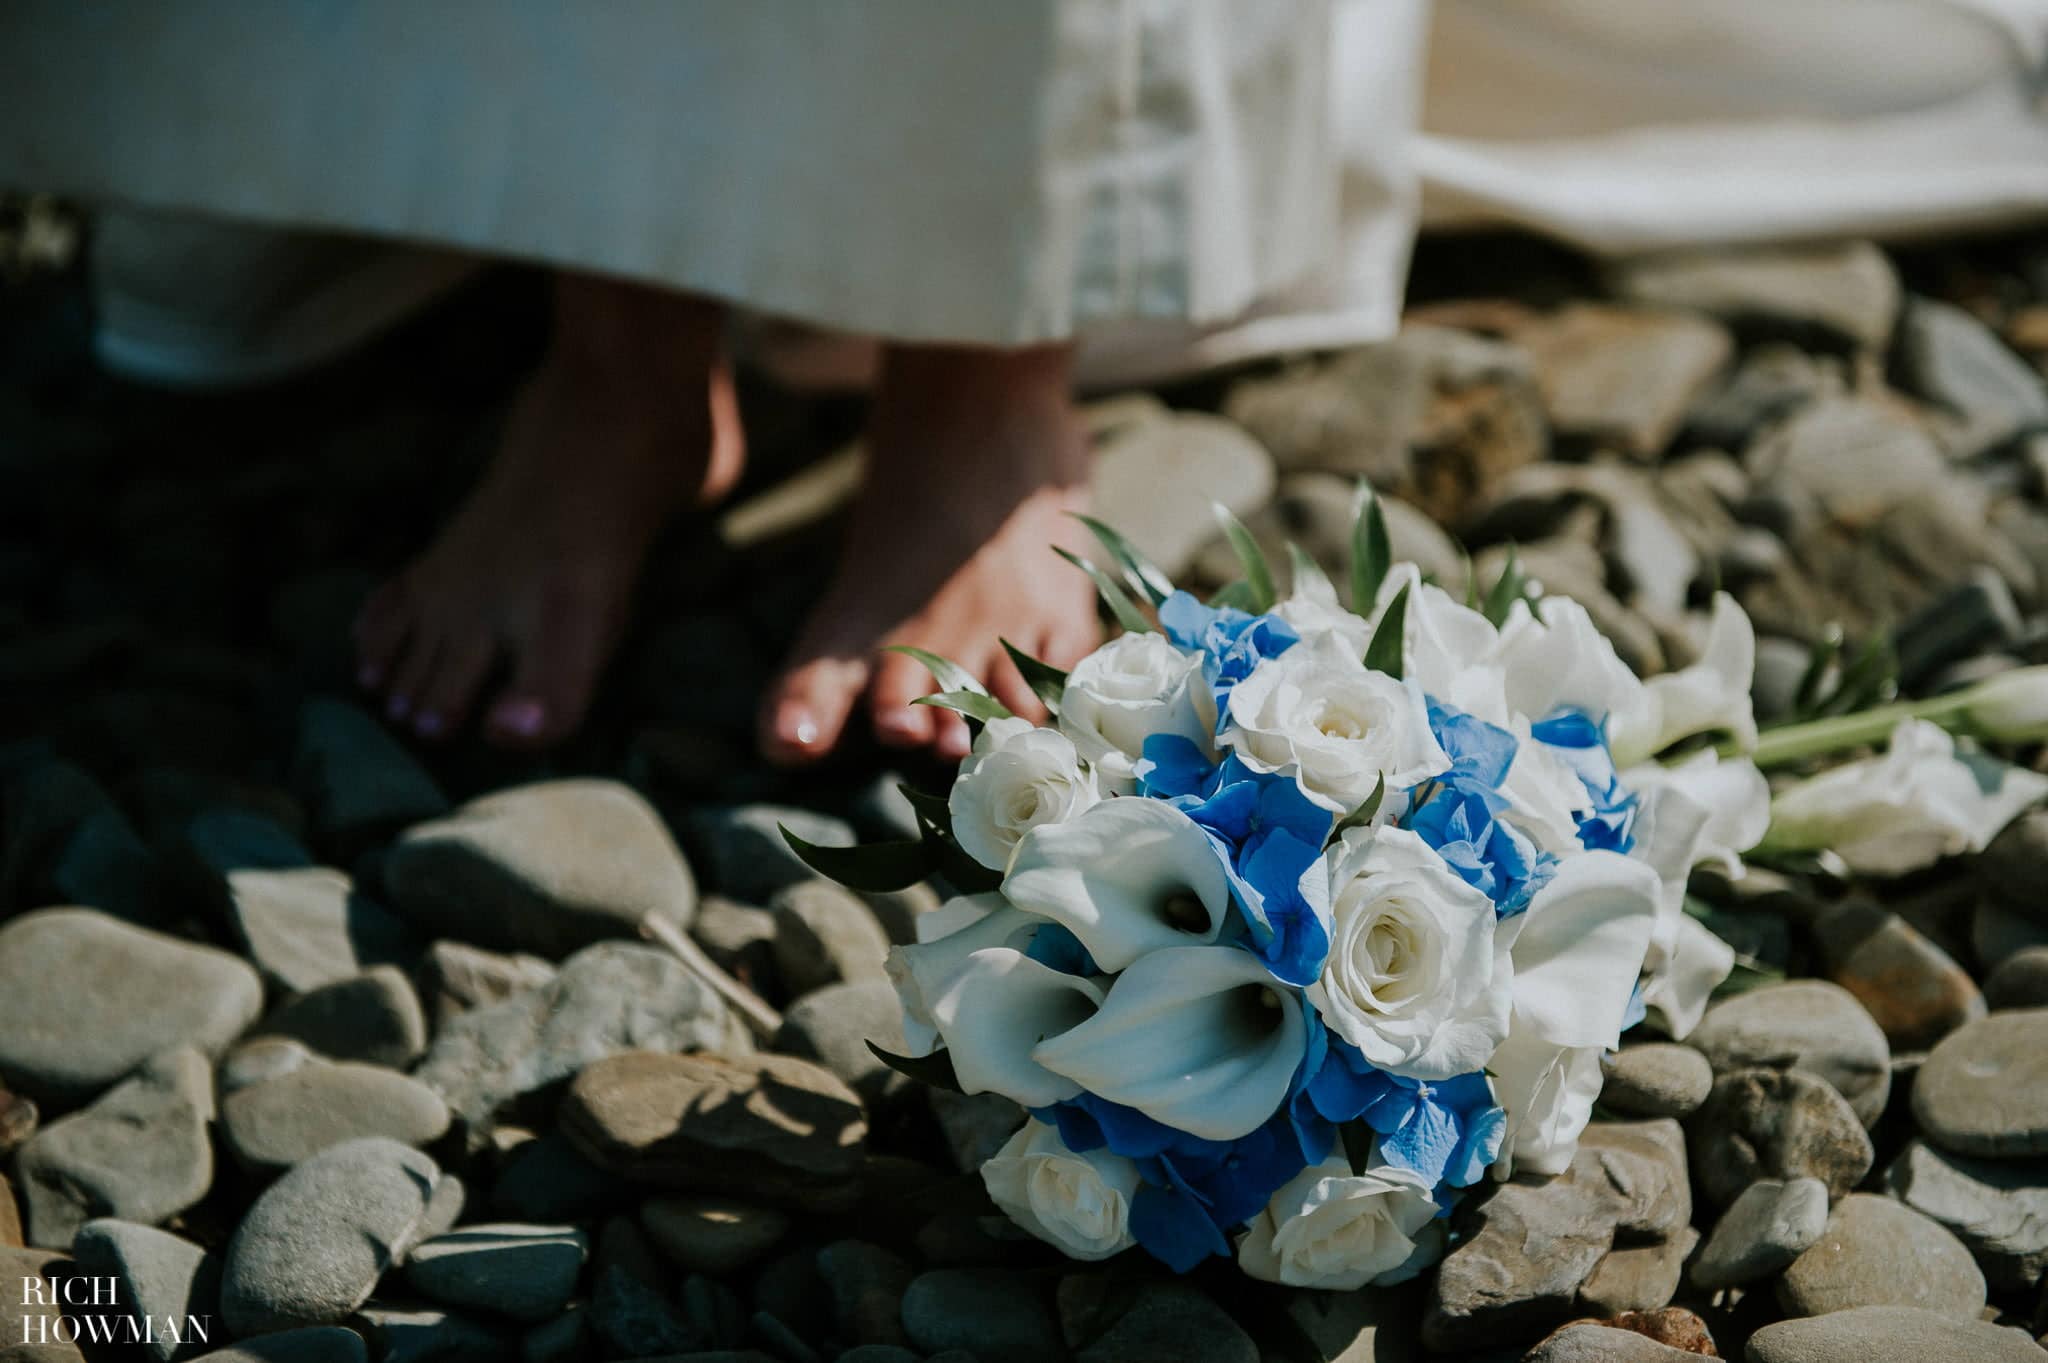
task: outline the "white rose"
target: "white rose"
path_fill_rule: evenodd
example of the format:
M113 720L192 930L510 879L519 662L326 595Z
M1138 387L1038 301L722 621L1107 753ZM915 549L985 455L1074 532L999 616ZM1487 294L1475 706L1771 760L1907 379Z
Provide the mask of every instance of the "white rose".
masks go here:
M1978 771L1957 756L1952 736L1932 722L1908 719L1894 728L1888 751L1881 757L1850 762L1781 792L1772 802L1767 847L1784 850L1833 849L1856 872L1881 875L1905 874L1949 855L1979 850L2018 813L2048 793L2048 779L2033 772L1988 761L1980 764L1984 776L1997 782L1987 791Z
M1159 633L1123 633L1084 658L1070 671L1061 698L1058 726L1092 768L1105 793L1129 794L1134 787L1133 764L1142 756L1145 739L1157 734L1175 734L1191 740L1205 753L1211 752L1215 712L1213 696L1202 675L1200 654L1180 650Z
M1478 1070L1506 1034L1513 967L1508 952L1510 932L1499 932L1493 902L1450 869L1415 833L1397 828L1352 829L1324 856L1332 915L1331 946L1321 973L1305 992L1328 1026L1359 1049L1371 1064L1392 1074L1419 1079L1445 1079Z
M1501 633L1481 612L1469 608L1439 587L1421 582L1420 570L1412 563L1396 564L1384 580L1372 612L1367 637L1376 632L1387 608L1405 588L1408 596L1404 607L1404 675L1413 679L1427 695L1495 725L1507 725L1506 676L1498 662Z
M1618 657L1611 642L1596 628L1583 607L1568 598L1546 597L1539 602L1537 614L1518 613L1501 630L1497 662L1504 671L1507 703L1511 711L1539 722L1563 706L1582 710L1597 721L1606 720L1611 741L1621 734L1634 734L1653 724L1652 702L1643 682Z
M1075 1259L1093 1261L1109 1257L1136 1243L1129 1230L1129 1209L1140 1182L1134 1162L1103 1149L1078 1154L1065 1146L1055 1127L1032 1118L980 1170L992 1200L1019 1226Z
M1311 801L1345 815L1369 798L1383 778L1390 794L1446 769L1450 763L1429 729L1422 689L1413 681L1400 682L1365 667L1336 636L1325 634L1261 662L1231 693L1230 724L1222 738L1252 770L1290 774Z
M1341 1154L1304 1170L1276 1192L1266 1208L1252 1220L1238 1247L1239 1266L1253 1278L1296 1287L1349 1291L1374 1283L1399 1282L1420 1272L1442 1241L1425 1233L1438 1214L1427 1184L1416 1172L1387 1164L1355 1176Z
M1022 719L1012 718L987 722L960 768L948 799L953 833L961 848L983 865L999 872L1006 870L1019 840L1034 827L1064 821L1096 803L1100 797L1092 776L1083 766L1071 739L1054 730L1037 727Z
M1372 625L1357 615L1343 608L1333 586L1326 577L1317 575L1299 580L1291 596L1273 609L1272 613L1290 625L1305 641L1324 634L1334 634L1339 637L1348 651L1361 657L1371 639Z
M1756 647L1754 629L1745 612L1726 592L1715 594L1707 642L1697 663L1678 671L1647 680L1647 715L1633 730L1618 727L1610 734L1617 764L1625 765L1644 759L1691 735L1717 731L1729 733L1743 751L1753 748L1758 738L1751 697Z

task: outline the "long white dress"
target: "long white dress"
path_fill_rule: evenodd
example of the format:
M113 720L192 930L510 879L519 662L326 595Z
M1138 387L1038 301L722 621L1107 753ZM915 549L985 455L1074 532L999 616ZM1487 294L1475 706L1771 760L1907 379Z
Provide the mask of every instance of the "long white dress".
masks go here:
M1094 379L1147 378L1276 351L1356 343L1394 327L1417 224L1521 223L1597 251L2011 223L2048 214L2048 0L1437 0L957 0L180 0L14 0L0 11L0 185L59 191L111 206L100 239L104 351L127 369L190 382L249 376L317 359L459 277L474 256L535 260L712 294L750 311L853 334L1003 346L1077 337Z

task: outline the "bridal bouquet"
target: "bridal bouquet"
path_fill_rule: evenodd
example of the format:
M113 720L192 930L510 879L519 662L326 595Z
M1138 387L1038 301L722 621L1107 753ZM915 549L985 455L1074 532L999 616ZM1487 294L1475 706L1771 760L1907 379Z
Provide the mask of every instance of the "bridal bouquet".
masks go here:
M1735 860L1767 831L1770 792L1743 750L1757 740L1749 699L1755 636L1733 600L1718 595L1700 662L1646 682L1634 676L1577 603L1531 593L1512 563L1485 597L1456 598L1391 556L1377 505L1365 500L1353 539L1350 612L1315 564L1296 551L1291 596L1278 600L1271 569L1243 528L1225 518L1246 575L1208 604L1177 590L1112 529L1092 522L1110 566L1081 559L1123 630L1066 674L1012 650L1021 672L1055 717L1048 727L1014 717L956 666L923 654L944 689L925 701L964 712L979 731L948 798L913 793L922 839L846 850L792 842L815 868L864 889L906 884L935 871L958 892L890 960L911 1054L883 1058L930 1082L1015 1099L1030 1120L981 1171L993 1200L1022 1227L1078 1259L1102 1259L1135 1244L1178 1270L1225 1255L1258 1279L1331 1289L1402 1280L1441 1255L1445 1219L1465 1189L1513 1171L1558 1172L1569 1162L1601 1086L1601 1055L1648 1013L1675 1037L1689 1032L1735 958L1683 908L1688 871L1704 859Z

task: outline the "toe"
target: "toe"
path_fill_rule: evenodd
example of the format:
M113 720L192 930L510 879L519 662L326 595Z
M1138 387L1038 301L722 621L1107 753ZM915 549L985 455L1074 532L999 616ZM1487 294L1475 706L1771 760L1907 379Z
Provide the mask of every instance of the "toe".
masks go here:
M548 746L568 736L581 724L607 653L603 611L564 601L543 612L539 625L513 641L514 674L485 717L486 736L502 746L523 748Z
M394 665L386 691L386 717L395 723L409 721L419 712L421 699L428 693L445 638L429 624L410 633Z
M812 658L792 667L770 688L758 722L759 743L764 756L781 765L798 765L818 760L834 749L869 678L867 666L857 660L829 656Z
M959 762L971 752L972 737L964 716L949 710L938 710L933 724L934 734L933 747L938 757L947 762Z
M491 636L482 629L468 629L446 636L436 658L433 672L417 701L412 723L418 735L432 739L449 736L465 722L478 690L491 666L495 652Z
M989 659L985 668L986 683L994 697L1015 715L1037 724L1043 724L1048 717L1047 709L1024 680L1021 674L1005 652L999 649Z
M357 652L358 683L366 689L379 690L391 679L409 628L410 614L403 579L395 578L380 585L362 604L352 626Z
M1095 649L1101 641L1101 630L1091 608L1076 612L1074 616L1049 628L1040 642L1040 651L1035 655L1052 666L1065 670L1069 669Z
M917 747L931 743L935 736L938 718L948 713L931 707L914 705L916 699L933 691L934 683L922 664L902 654L885 652L878 655L869 694L871 717L877 736L883 743L897 747Z

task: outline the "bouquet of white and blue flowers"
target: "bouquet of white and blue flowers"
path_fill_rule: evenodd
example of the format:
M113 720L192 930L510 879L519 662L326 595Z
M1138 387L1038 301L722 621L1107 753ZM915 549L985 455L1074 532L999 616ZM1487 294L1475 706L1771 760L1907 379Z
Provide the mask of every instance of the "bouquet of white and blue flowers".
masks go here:
M995 1202L1022 1227L1078 1259L1101 1259L1135 1244L1178 1270L1230 1255L1253 1277L1300 1286L1351 1288L1412 1277L1442 1253L1445 1219L1465 1189L1513 1171L1557 1172L1568 1164L1601 1087L1601 1056L1648 1013L1673 1037L1691 1030L1734 954L1683 909L1686 879L1699 861L1734 858L1766 833L1770 792L1744 751L1757 740L1749 699L1755 636L1733 600L1717 595L1698 663L1643 682L1573 601L1536 595L1510 561L1490 592L1456 598L1392 556L1376 503L1364 498L1353 538L1349 612L1326 576L1299 551L1285 601L1251 535L1225 517L1246 572L1207 605L1174 586L1112 529L1091 522L1109 566L1082 561L1123 630L1066 674L1011 651L1054 720L1044 728L1013 716L956 667L926 655L943 691L925 700L966 713L979 733L947 799L913 793L922 839L848 850L791 842L819 870L868 889L937 874L957 892L890 959L911 1055L884 1058L927 1081L1015 1099L1030 1120L980 1171Z

